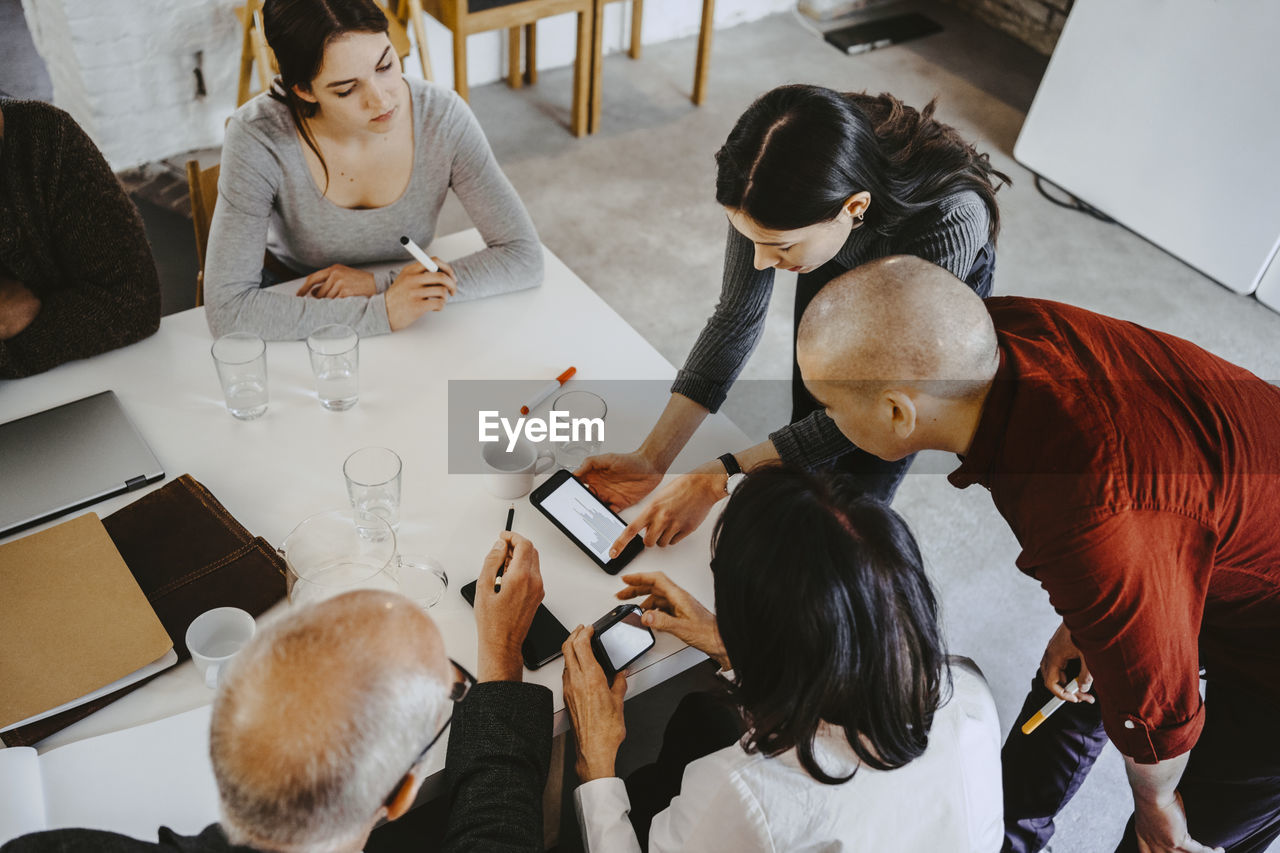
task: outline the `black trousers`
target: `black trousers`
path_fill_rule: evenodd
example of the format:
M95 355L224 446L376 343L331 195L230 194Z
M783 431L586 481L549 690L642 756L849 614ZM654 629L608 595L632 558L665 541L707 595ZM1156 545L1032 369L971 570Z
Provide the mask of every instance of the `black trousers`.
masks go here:
M831 467L854 478L861 492L887 504L891 501L915 456L892 462L883 460L857 447L829 463ZM792 328L797 331L805 310L810 302L829 281L848 270L837 262L832 261L815 270L798 277ZM979 252L964 282L984 299L990 295L995 266L995 251L992 243L987 243ZM801 420L820 407L804 386L795 357L793 336L792 423Z
M1263 853L1280 834L1280 716L1271 703L1229 683L1218 683L1210 679L1205 694L1205 724L1178 788L1186 810L1190 836L1202 844L1225 847L1228 853ZM1015 720L1002 751L1005 823L1004 853L1034 853L1043 849L1054 833L1054 818L1079 788L1107 741L1097 704L1065 704L1030 735L1023 735L1018 728L1052 697L1037 674L1021 712ZM1137 853L1132 816L1116 849L1117 853Z
M690 763L736 742L743 734L742 719L738 709L725 692L696 692L684 696L667 724L657 762L636 769L625 781L631 808L629 816L643 850L647 849L650 825L655 815L666 809L679 791L685 767Z

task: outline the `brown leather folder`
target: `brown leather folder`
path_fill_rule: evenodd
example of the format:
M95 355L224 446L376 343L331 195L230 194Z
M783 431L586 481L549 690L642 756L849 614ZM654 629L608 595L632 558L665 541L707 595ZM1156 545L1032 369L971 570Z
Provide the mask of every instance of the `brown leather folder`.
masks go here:
M183 639L190 621L206 610L222 606L236 606L258 616L286 595L285 562L268 542L249 533L204 486L186 474L105 518L102 523L172 640L180 662L190 659ZM0 735L6 746L29 746L80 720L150 681L145 679L112 694Z

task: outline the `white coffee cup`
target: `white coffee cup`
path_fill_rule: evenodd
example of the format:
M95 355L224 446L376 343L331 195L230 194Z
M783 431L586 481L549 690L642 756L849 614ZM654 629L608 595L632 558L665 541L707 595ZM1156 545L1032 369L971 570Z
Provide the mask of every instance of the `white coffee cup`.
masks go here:
M245 611L234 607L220 607L205 612L192 621L186 632L185 641L197 670L201 673L208 688L215 689L221 672L225 664L247 645L254 635L256 626L253 617Z
M526 439L520 437L509 453L505 440L487 444L481 452L487 490L496 497L507 500L519 499L532 490L535 476L546 471L554 465L554 451L549 447L537 448Z

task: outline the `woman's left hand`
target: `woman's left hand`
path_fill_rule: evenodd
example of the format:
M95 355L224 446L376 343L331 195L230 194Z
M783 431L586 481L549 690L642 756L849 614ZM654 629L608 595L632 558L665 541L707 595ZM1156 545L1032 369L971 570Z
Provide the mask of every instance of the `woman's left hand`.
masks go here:
M312 296L318 298L339 298L360 296L371 297L377 294L375 275L372 273L340 264L335 264L310 274L297 292L297 296Z
M623 705L627 682L623 673L617 673L611 687L591 648L592 627L579 625L562 646L565 663L563 680L565 700L571 717L577 745L577 774L582 782L615 776L614 768L617 752L625 736Z

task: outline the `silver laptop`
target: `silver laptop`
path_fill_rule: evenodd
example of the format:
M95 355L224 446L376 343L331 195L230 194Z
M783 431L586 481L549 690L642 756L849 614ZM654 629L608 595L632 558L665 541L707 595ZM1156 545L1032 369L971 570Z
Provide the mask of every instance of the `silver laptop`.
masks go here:
M126 414L113 391L106 391L44 411L0 424L0 537L165 477L161 465Z

